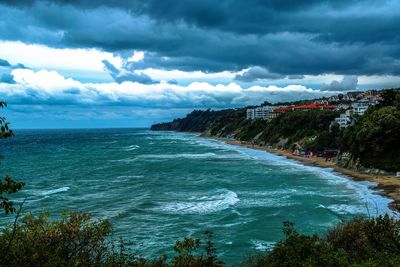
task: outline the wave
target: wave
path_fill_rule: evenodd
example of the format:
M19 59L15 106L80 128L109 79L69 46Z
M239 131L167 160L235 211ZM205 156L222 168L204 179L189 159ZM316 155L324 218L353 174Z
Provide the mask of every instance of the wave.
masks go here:
M62 187L60 188L59 188L47 191L41 193L42 196L46 196L62 192L65 192L69 190L71 188L69 187Z
M235 192L228 190L219 190L218 193L210 196L192 197L186 202L177 202L168 204L160 207L159 210L169 213L180 214L205 214L212 213L227 209L237 204L240 200Z
M129 145L131 146L124 147L123 150L128 151L136 150L137 149L141 147L138 145Z
M250 158L273 165L280 167L285 168L285 171L292 172L297 175L299 171L316 175L328 184L330 184L342 187L350 191L348 195L357 200L361 204L347 208L346 205L334 206L330 208L339 213L347 211L352 214L359 214L361 213L367 215L381 215L387 213L398 218L400 214L392 210L388 206L392 201L392 200L381 195L379 191L372 188L376 187L376 183L365 181L354 181L347 176L337 172L330 168L323 168L312 166L308 166L294 160L285 158L286 157L269 153L265 151L227 144L221 141L213 140L198 140L199 144L214 148L223 149L227 149L241 153L246 155Z
M276 242L271 242L259 240L251 240L251 243L253 247L257 250L264 251L270 251L276 246Z
M58 150L59 152L64 151L75 151L72 149L68 148L61 146L63 147L59 147Z
M163 154L159 155L155 154L150 154L138 156L142 158L165 159L186 158L210 158L218 156L214 153L192 153L194 154L187 153L183 153L181 154Z
M376 206L377 207L372 206L372 203L367 203L364 205L354 205L340 204L330 205L326 208L333 212L335 215L356 214L367 214L370 216L377 216L381 214L378 207Z
M114 178L111 182L113 183L117 183L126 182L139 179L144 178L144 176L142 175L120 175L122 176L117 176L115 180Z
M136 158L127 158L123 159L111 160L107 160L110 162L117 162L130 163L135 161L139 158L134 157Z
M246 157L240 154L217 154L212 152L208 152L206 153L191 153L171 154L163 154L159 155L155 154L140 155L139 157L141 158L152 159L174 159L178 158L197 159L224 159L228 160L241 159L246 159Z

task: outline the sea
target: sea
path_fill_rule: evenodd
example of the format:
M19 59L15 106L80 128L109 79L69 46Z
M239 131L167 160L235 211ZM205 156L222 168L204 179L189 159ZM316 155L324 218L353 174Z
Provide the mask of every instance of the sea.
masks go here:
M49 212L54 219L60 218L61 212L70 211L90 212L95 219L109 219L113 226L113 238L127 240L131 249L138 255L152 258L164 254L173 256L173 247L176 241L186 237L202 238L205 230L213 231L218 255L227 263L237 262L248 256L270 250L283 238L282 228L284 220L294 222L297 232L322 235L337 224L357 216L374 216L387 213L396 216L388 207L391 200L383 196L371 182L353 180L328 168L308 166L281 156L258 150L226 144L221 141L203 138L197 134L170 132L154 132L147 129L59 129L55 130L15 130L15 138L0 141L0 154L4 157L0 165L1 176L7 174L27 184L15 197L16 205L26 198L22 214ZM1 225L12 222L13 216L0 214Z

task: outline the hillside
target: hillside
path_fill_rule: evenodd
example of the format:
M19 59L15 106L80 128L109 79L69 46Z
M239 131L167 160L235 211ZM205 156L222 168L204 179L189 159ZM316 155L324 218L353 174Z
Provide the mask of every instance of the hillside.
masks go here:
M172 121L151 126L151 130L159 131L163 130L193 132L200 132L207 136L220 137L228 137L255 144L287 149L297 149L319 153L325 150L340 150L341 155L348 151L352 155L340 163L348 167L360 167L377 168L392 172L400 171L400 92L397 88L381 91L382 101L377 105L369 108L363 116L359 117L355 125L344 129L339 129L335 124L330 128L333 119L339 116L340 111L332 110L312 110L306 111L298 110L287 112L269 121L260 119L250 120L246 118L246 109L229 109L217 111L209 110L195 110L183 118ZM301 100L295 103L302 103ZM289 105L294 103L284 103Z

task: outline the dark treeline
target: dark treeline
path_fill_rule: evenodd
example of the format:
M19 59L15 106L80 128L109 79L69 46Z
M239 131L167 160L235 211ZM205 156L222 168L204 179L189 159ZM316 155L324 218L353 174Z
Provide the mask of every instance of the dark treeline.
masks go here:
M335 117L338 117L341 112L328 110L293 111L287 112L269 122L262 120L246 120L246 108L215 111L209 110L204 111L196 110L181 119L177 119L172 122L152 125L151 130L166 130L196 132L201 132L206 136L225 137L231 135L238 140L277 148L292 149L299 148L305 151L321 152L325 150L338 150L342 153L349 152L352 156L343 164L348 167L352 166L359 167L376 168L391 172L400 171L400 91L395 88L382 92L382 102L374 107L370 107L366 113L358 119L355 125L341 131L337 124L331 124ZM297 101L289 104L306 103L310 101Z
M245 117L245 109L228 109L217 111L213 111L209 109L204 111L198 110L193 111L184 118L180 119L176 119L171 122L156 124L151 126L151 130L164 130L171 131L194 132L204 132L208 130L211 125L216 123L225 125L224 121L229 122L227 121L237 117L237 121L242 121Z

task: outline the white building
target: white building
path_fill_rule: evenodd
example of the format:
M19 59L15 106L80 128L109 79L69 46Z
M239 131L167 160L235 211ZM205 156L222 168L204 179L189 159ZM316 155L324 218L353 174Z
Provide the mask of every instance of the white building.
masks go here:
M359 116L363 115L370 105L370 103L366 102L355 102L351 104L352 108L352 109L354 113L354 114Z
M271 120L272 118L272 116L273 110L277 108L276 106L262 106L252 109L247 109L246 114L247 115L246 118L249 119L258 119Z
M246 119L254 119L255 117L255 109L247 109L246 112Z
M350 108L351 106L352 105L348 104L341 103L336 106L336 110L346 110Z
M335 122L338 123L340 128L346 128L349 126L353 125L355 121L353 117L353 110L348 110L344 113L340 114L341 115L337 118L335 118Z

